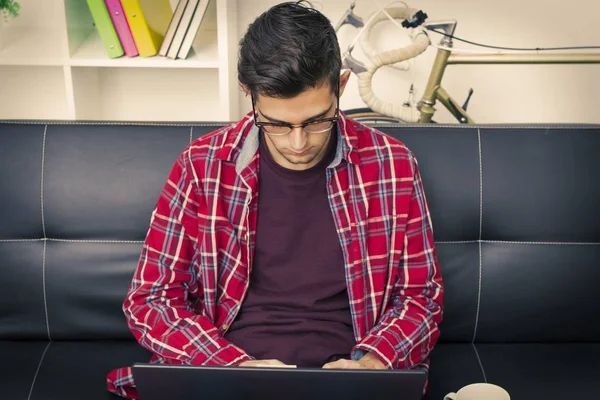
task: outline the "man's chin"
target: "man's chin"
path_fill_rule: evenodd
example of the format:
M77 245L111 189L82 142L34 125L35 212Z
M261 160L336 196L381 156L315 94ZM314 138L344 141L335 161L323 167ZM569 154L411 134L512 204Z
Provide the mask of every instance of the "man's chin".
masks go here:
M294 155L287 151L279 151L280 155L290 164L297 166L298 168L293 169L308 169L319 163L323 156L322 153L323 148L319 149L315 149L314 147L309 150L307 154L299 155Z
M308 154L300 156L288 155L286 153L285 157L288 162L292 164L300 165L305 164L309 164L314 161L315 157L315 155L311 153Z

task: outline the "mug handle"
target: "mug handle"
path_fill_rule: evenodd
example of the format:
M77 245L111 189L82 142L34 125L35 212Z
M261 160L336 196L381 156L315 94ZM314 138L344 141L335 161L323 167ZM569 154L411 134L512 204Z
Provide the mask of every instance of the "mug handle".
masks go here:
M448 393L444 398L444 400L456 400L456 393L452 392L450 393Z

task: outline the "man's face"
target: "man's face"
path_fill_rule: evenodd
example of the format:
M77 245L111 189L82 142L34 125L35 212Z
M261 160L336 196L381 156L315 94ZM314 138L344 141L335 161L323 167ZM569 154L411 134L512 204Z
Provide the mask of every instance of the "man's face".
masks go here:
M337 96L333 94L329 84L314 88L310 88L293 98L285 99L270 97L259 95L255 106L259 122L298 124L335 116L337 104ZM308 133L302 128L296 127L288 134L281 136L275 136L263 133L268 148L276 162L286 168L294 170L306 170L319 163L326 154L326 150L331 139L335 124L331 129L321 133Z

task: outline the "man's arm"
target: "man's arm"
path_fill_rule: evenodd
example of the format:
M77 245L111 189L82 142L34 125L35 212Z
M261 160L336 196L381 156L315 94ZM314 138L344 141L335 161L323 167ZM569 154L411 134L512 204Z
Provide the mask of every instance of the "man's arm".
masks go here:
M351 358L357 361L364 357L368 359L377 358L386 368L400 369L409 368L423 362L433 348L439 336L439 327L442 317L443 293L442 279L436 254L430 217L416 158L410 153L413 178L413 186L405 231L404 247L399 268L398 279L395 283L392 294L391 303L378 322L365 338L354 347Z
M140 344L161 357L178 364L235 365L253 359L245 352L222 337L217 329L207 317L196 314L187 302L187 287L201 284L202 280L198 276L198 260L194 249L197 241L197 212L200 199L196 191L197 187L192 180L192 167L188 161L188 150L179 157L170 174L154 210L139 262L123 305L123 309L130 329Z

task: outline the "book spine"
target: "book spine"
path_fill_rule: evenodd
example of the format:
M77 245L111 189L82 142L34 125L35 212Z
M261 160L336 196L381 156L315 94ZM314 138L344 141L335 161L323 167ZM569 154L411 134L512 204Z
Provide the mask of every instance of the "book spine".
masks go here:
M188 4L188 0L179 0L175 10L172 16L166 33L162 42L161 47L158 54L162 56L167 56L167 54L175 36L175 34L180 24L183 15Z
M200 0L200 3L197 8L195 12L192 20L183 40L177 56L178 58L185 59L188 57L191 50L199 29L204 18L208 7L210 3L210 0Z
M178 28L167 55L170 58L175 59L177 58L187 32L190 28L194 15L196 11L199 6L200 2L199 0L190 0L187 6Z
M97 31L106 50L109 58L117 58L125 54L111 19L104 0L87 0L87 3L93 18Z
M105 0L105 3L116 31L119 38L125 54L128 57L133 57L139 54L123 9L120 0Z
M141 6L138 0L121 0L122 7L124 11L138 51L139 55L143 57L149 57L155 55L157 51L154 47L148 25L143 14Z

